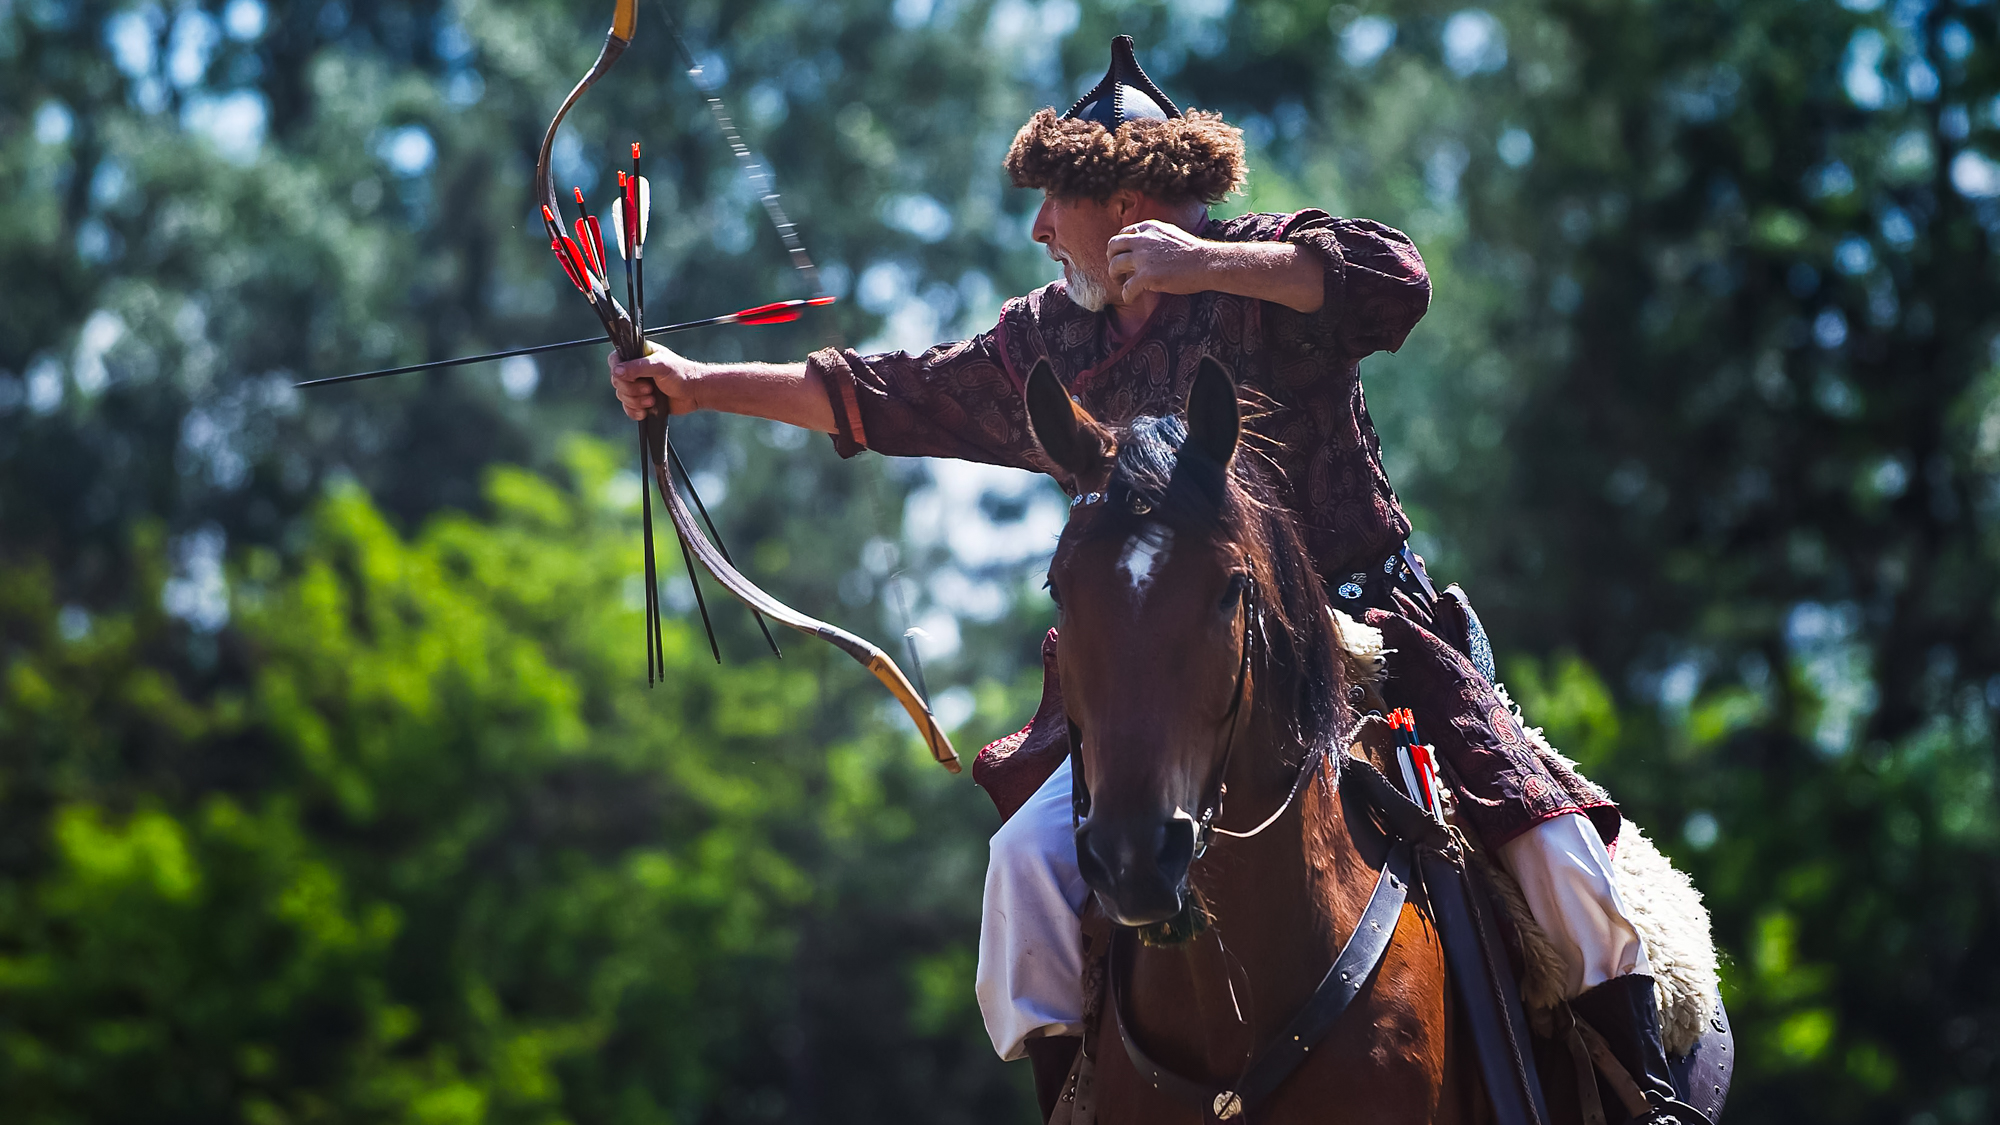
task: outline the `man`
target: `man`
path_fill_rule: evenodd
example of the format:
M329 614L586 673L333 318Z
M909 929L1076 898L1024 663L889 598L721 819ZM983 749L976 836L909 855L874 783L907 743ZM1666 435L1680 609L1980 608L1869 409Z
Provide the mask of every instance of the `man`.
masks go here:
M1063 280L1007 303L995 328L966 341L937 345L919 356L822 350L801 364L700 364L658 347L644 359L612 364L614 388L630 416L707 409L772 419L831 434L841 455L945 456L1053 472L1030 434L1022 395L1025 376L1044 359L1077 401L1102 420L1178 412L1203 355L1220 358L1248 397L1250 447L1270 460L1287 486L1321 575L1343 610L1404 610L1430 625L1434 594L1405 541L1410 528L1383 469L1358 375L1362 356L1399 347L1429 306L1429 277L1408 238L1384 225L1312 211L1212 220L1206 211L1245 182L1242 136L1215 114L1180 110L1146 76L1121 35L1105 79L1063 116L1044 108L1020 130L1004 164L1015 184L1045 192L1032 234L1063 267ZM1604 1032L1642 1083L1670 1098L1643 948L1612 885L1605 841L1617 831L1616 809L1587 781L1555 773L1530 752L1511 715L1479 705L1469 719L1426 721L1448 762L1459 765L1475 827L1521 881L1535 915L1570 962L1570 990ZM1032 1057L1045 1100L1068 1066L1082 1030L1079 914L1088 893L1076 867L1067 758L1045 751L1020 793L997 784L996 745L982 756L983 781L1009 818L992 840L976 988L989 1033L1002 1058ZM1429 632L1396 618L1408 644L1438 643ZM1466 699L1492 699L1483 681Z

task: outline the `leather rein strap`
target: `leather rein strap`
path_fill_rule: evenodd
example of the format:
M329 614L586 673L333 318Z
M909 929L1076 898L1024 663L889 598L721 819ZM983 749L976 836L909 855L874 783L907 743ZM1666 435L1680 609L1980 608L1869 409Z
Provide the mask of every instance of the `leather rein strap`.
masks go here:
M1192 1107L1199 1107L1207 1122L1253 1119L1260 1106L1305 1062L1310 1052L1329 1032L1377 969L1390 943L1408 893L1414 846L1407 840L1398 840L1391 848L1364 911L1313 996L1276 1039L1255 1054L1232 1089L1201 1083L1175 1073L1149 1057L1133 1036L1126 1013L1133 930L1121 926L1114 933L1110 950L1110 988L1115 1021L1127 1056L1142 1077L1163 1093Z

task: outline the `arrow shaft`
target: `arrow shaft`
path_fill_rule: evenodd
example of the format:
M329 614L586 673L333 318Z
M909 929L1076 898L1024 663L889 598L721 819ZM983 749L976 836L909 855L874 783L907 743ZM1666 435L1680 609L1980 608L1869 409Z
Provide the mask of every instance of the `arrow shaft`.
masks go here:
M426 370L453 367L605 343L603 335L560 342L512 349L444 360L432 361L391 368L298 382L293 386L301 388L359 381ZM732 313L697 320L659 326L645 330L646 337L657 337L702 328L738 323L742 313ZM799 300L780 304L802 307L816 302ZM748 322L754 325L776 322L769 320L759 319Z

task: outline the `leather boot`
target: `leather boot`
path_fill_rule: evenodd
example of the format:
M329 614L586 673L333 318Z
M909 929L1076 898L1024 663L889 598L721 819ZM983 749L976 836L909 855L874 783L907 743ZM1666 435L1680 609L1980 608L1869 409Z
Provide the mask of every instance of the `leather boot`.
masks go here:
M1043 1036L1026 1040L1024 1046L1033 1070L1037 1099L1043 1122L1049 1121L1083 1042L1081 1036Z
M1670 1076L1663 1047L1653 978L1649 975L1633 974L1609 980L1569 1001L1573 1011L1605 1040L1613 1056L1626 1069L1651 1108L1647 1114L1626 1119L1642 1125L1714 1125L1698 1110L1682 1102ZM1606 1099L1607 1111L1624 1104L1615 1097Z

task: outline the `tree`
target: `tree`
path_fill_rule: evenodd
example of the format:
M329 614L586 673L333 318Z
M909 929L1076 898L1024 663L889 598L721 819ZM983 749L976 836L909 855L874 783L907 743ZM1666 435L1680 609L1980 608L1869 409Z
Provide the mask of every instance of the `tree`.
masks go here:
M150 655L183 628L157 610L64 625L45 573L15 572L5 586L7 634L35 642L12 662L0 726L9 744L7 851L35 876L11 881L0 917L7 1052L0 1080L14 1120L529 1120L790 1119L826 1104L899 1116L942 1098L1016 1111L1010 1074L955 1062L980 1046L960 965L977 885L923 873L972 868L963 836L934 844L917 824L963 814L982 797L948 782L904 732L885 733L859 674L803 650L784 663L717 668L687 625L669 627L665 683L634 691L628 659L640 609L627 574L637 490L600 444L571 442L567 488L510 468L488 476L492 523L445 515L405 542L357 489L340 490L316 509L310 539L290 558L252 551L237 576L219 690L174 682ZM844 988L831 1012L820 975L857 960L875 988L864 1007ZM897 1083L841 1065L858 1050L911 1063ZM883 868L915 865L918 877L889 886Z

